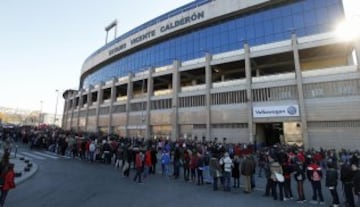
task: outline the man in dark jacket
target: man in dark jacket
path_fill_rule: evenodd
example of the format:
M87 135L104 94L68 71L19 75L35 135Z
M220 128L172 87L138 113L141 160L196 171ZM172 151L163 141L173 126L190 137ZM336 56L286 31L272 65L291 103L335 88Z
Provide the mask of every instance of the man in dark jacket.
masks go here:
M344 192L346 200L347 206L350 207L355 207L353 192L352 193L353 183L354 172L351 168L351 165L347 163L343 163L341 166L340 173L340 180L342 181L344 188Z
M303 203L305 200L306 202L304 191L304 180L306 179L305 174L304 167L302 162L300 159L296 159L294 167L295 172L294 175L294 179L296 180L297 184L298 199L297 202L299 203Z
M353 166L353 170L355 171L353 179L354 192L357 197L358 197L357 206L360 206L360 168L355 166L354 164Z
M339 204L339 199L337 191L337 187L338 173L333 163L334 162L328 161L327 164L326 178L326 182L325 186L328 187L333 199L333 207L338 207L340 203Z
M272 186L272 181L271 176L270 165L268 157L266 157L264 164L264 171L267 182L266 183L265 192L264 196L268 196L270 195L270 191Z
M245 159L244 160L241 165L241 173L244 177L245 181L244 188L244 192L246 193L250 193L252 188L251 187L251 177L254 173L256 165L255 161L249 156L251 155L246 155Z
M151 173L154 174L156 173L157 155L157 152L154 146L153 148L152 146L151 151L151 163L152 161Z

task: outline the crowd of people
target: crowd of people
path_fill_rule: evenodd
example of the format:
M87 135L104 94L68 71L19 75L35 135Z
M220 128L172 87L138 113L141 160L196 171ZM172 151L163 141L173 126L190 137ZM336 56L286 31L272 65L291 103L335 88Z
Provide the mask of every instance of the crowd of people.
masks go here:
M23 142L29 142L31 147L41 147L54 152L95 163L96 162L113 164L115 168L120 170L124 177L132 178L136 183L142 183L158 170L165 177L171 177L200 185L211 184L214 191L221 190L228 192L240 187L240 180L242 176L244 193L251 193L255 189L257 177L265 177L266 183L264 191L264 196L270 197L274 200L283 201L295 200L299 203L304 203L307 199L312 204L324 204L323 187L327 189L332 197L332 206L340 206L340 201L338 184L342 184L345 204L350 207L360 206L360 172L359 163L360 155L358 151L343 150L337 151L333 149L305 150L299 146L279 145L270 146L257 149L253 144L233 144L224 142L188 140L169 141L165 139L149 140L134 138L122 138L110 135L90 134L79 134L59 129L33 129L21 131L20 135ZM309 182L313 193L311 198L306 198L304 191L304 183ZM292 189L292 185L296 185L296 196ZM4 135L8 138L13 135ZM162 169L157 169L158 165ZM133 172L133 176L129 175Z

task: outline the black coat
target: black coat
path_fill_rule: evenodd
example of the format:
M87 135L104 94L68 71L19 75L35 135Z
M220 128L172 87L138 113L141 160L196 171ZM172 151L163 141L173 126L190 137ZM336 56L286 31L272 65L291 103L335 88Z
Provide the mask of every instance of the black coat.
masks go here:
M237 160L234 160L232 168L232 177L235 178L239 178L240 176L240 172L239 168L240 166L240 162L237 158Z
M302 164L301 163L297 163L296 165L295 163L294 171L295 169L294 178L297 181L304 181L306 179L305 172L305 171Z
M352 170L351 165L345 164L341 166L340 177L341 181L345 184L351 184L353 180L354 175L354 171Z
M328 187L332 187L337 186L338 174L337 170L333 168L329 168L326 172L326 179L325 186Z
M355 173L353 179L354 190L355 194L360 195L360 169L358 169Z
M255 168L255 163L253 159L249 158L246 158L242 161L241 166L241 174L245 176L252 176L250 175L254 174Z

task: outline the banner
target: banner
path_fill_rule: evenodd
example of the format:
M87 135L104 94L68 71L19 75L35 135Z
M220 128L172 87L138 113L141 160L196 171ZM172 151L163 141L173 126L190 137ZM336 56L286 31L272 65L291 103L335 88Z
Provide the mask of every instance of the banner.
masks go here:
M267 106L253 107L253 117L256 118L278 117L290 117L299 116L299 106L296 104L292 105L288 105L274 106Z

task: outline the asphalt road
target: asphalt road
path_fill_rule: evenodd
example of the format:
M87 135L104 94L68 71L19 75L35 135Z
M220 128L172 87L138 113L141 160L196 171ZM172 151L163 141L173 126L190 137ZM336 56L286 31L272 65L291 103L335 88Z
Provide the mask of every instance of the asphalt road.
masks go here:
M132 170L130 178L123 178L120 172L114 169L112 166L98 163L93 163L61 157L54 159L49 156L44 159L32 159L38 164L39 168L38 172L30 179L10 191L5 205L17 207L101 207L113 206L142 207L175 206L184 207L199 206L214 207L234 205L239 206L315 206L308 203L298 204L294 201L274 201L269 197L262 197L263 192L261 189L264 184L264 178L257 179L257 186L259 189L250 194L244 194L241 188L228 192L218 191L214 192L211 185L198 186L193 183L185 182L181 179L166 178L159 175L154 175L145 180L144 184L135 183L131 178L136 174ZM328 207L331 200L327 189L323 188L323 193L326 199ZM310 198L311 190L308 186L306 192L308 201ZM26 153L32 153L34 152L23 148L20 151L29 151ZM295 183L293 193L296 198Z

